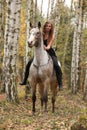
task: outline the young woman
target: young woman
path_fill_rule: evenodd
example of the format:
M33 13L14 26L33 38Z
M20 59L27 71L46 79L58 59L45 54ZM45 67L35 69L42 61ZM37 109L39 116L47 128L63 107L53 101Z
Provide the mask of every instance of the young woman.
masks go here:
M59 86L59 90L62 89L62 72L60 66L59 66L57 61L57 57L54 50L53 51L52 45L54 41L54 37L53 32L54 31L52 23L48 22L45 22L44 26L43 27L43 34L44 48L52 58L54 66L54 67L56 74ZM22 83L19 84L21 85L25 85L29 74L29 69L31 64L33 60L32 58L28 63L26 67L24 78Z

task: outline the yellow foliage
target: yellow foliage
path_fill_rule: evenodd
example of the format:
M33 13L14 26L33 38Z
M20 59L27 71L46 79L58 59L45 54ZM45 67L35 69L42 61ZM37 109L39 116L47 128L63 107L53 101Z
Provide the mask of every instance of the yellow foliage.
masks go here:
M25 19L26 11L22 6L21 8L20 21L20 32L19 45L19 55L22 55L22 57L25 53L25 43L26 39L25 41L26 35L25 36L26 32L26 26Z

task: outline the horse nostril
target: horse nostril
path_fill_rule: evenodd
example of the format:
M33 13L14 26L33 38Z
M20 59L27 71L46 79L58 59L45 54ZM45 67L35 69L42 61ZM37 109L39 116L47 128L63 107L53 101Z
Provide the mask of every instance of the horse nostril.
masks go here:
M32 40L30 43L28 40L28 46L30 47L32 44Z

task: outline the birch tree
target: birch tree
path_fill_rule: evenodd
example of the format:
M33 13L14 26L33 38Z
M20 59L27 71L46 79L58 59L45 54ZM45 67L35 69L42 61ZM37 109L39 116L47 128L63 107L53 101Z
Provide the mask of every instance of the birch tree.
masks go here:
M85 77L84 88L84 92L83 99L87 101L87 41L86 43L86 72Z
M48 2L47 14L47 19L48 21L49 14L50 4L50 0Z
M71 0L71 12L73 8L73 0Z
M5 23L5 18L4 7L5 1L3 0L4 1L0 0L0 47L3 47L4 35L4 23L5 25L4 21ZM2 58L1 57L1 59L2 59Z
M54 25L54 30L55 40L55 44L54 45L56 49L57 47L57 39L59 31L60 19L60 15L61 15L59 11L59 4L57 0L56 3L53 16L55 17L52 17Z
M5 18L4 7L5 1L3 0L4 1L0 0L0 41L3 37L4 33L4 22L5 21L4 18L5 20L4 16Z
M83 87L84 89L83 98L86 102L87 100L87 34L85 34L84 38L85 36L84 41L84 48L85 52L84 50L85 56L85 57L84 61L85 65L83 69L84 71L84 75L83 84L81 84L85 87ZM83 16L84 14L83 19L83 29L86 30L87 30L87 2L84 0L83 3L83 13L84 11Z
M73 45L72 56L71 71L71 81L72 93L75 93L73 94L77 93L78 89L80 84L79 85L80 81L80 49L81 41L82 27L82 6L83 0L79 1L81 0L78 0L76 3L76 14L75 27L73 41Z
M61 14L61 10L60 12L61 8L60 10L61 6L60 8L61 4L60 2L59 4L59 0L56 1L55 9L52 11L54 12L52 17L54 25L54 30L55 28L54 32L55 36L55 48L57 48L57 41L59 30L60 22ZM64 4L63 2L62 4ZM63 8L63 7L62 6L62 8Z
M41 12L40 15L42 19L42 10L43 4L43 0L41 2Z
M0 0L0 46L2 43L2 32L3 34L2 27L2 0ZM1 62L1 56L0 58L0 64ZM0 76L0 82L1 80L1 75ZM1 69L0 72L1 73ZM1 52L1 51L0 50L0 52Z
M53 16L54 8L54 0L51 0L51 5L50 14L51 18Z
M33 0L30 0L30 8L31 6L30 11L30 19L31 23L34 23L34 4Z
M34 6L33 0L28 0L28 2L27 6L28 4L27 9L28 7L27 11L28 9L27 14L27 22L26 35L26 40L25 53L25 65L24 65L26 69L26 66L30 59L32 54L32 50L28 47L28 43L27 42L29 37L30 29L30 22L33 22L34 26L36 23L36 12L37 8L36 10L37 6L37 2L36 0L35 8L33 8ZM27 81L25 93L25 98L27 98L27 95L30 88L29 89L29 85ZM35 20L35 21L34 22L34 20Z
M0 0L0 31L1 29L0 34L0 44L2 41L1 42L2 36L2 0Z
M4 76L5 80L5 89L6 93L7 101L11 101L15 102L18 101L17 92L17 68L16 64L17 66L16 60L17 62L17 50L19 30L19 20L20 16L19 18L20 10L20 0L19 1L17 0L12 0L14 1L8 0L7 1L7 9L8 7L6 18L6 23L5 34L4 53L4 68L5 78Z
M31 56L31 49L29 49L27 42L29 37L30 27L30 22L33 22L33 9L32 9L34 5L33 4L33 0L28 0L28 4L26 5L28 5L27 9L28 7L27 11L28 9L27 14L27 23L26 36L27 36L26 39L26 48L25 46L26 50L25 49L26 54L25 59L26 59L25 63L27 64Z
M34 24L36 27L37 19L37 0L35 0L35 4L34 11Z
M6 79L5 79L7 72L5 75L6 69L6 64L8 57L7 58L8 54L8 50L7 52L8 48L7 49L8 38L9 30L10 22L9 24L10 12L9 14L10 7L10 3L11 5L10 0L5 1L7 2L7 6L6 15L6 21L5 28L4 41L4 51L3 64L3 79L2 83L3 81L1 91L5 91L5 87Z

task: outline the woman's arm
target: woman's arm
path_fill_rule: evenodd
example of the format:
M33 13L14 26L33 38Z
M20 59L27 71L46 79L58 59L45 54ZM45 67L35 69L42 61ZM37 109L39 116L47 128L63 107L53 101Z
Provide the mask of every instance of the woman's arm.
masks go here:
M54 35L48 43L47 47L45 46L44 45L45 50L49 50L51 47L54 41Z

